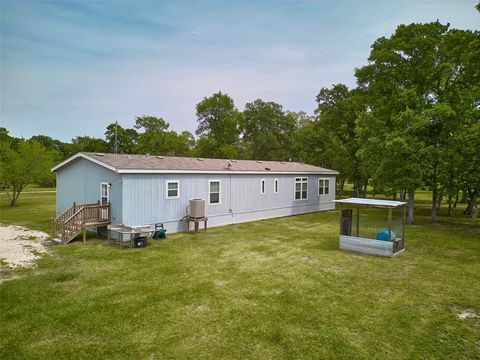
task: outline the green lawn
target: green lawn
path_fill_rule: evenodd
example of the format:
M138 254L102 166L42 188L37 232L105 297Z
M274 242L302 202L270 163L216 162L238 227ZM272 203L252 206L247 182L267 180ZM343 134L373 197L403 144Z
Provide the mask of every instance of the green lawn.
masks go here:
M480 359L480 319L457 320L457 314L467 308L480 315L480 230L467 227L468 219L459 216L453 219L441 217L436 225L428 222L428 199L425 193L418 210L418 224L407 227L406 253L396 258L388 259L338 251L338 213L333 211L210 229L206 233L170 235L167 241L151 241L146 249L120 249L106 245L103 241L75 242L66 246L53 248L52 255L43 257L35 269L16 271L21 278L5 282L0 287L1 359L74 359L78 358L149 359ZM22 195L18 209L6 208L2 197L0 223L17 223L48 231L50 218L54 211L52 193Z

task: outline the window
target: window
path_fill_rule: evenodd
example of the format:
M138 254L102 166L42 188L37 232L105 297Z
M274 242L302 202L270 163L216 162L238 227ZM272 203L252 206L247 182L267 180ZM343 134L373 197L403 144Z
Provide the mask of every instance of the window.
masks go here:
M110 184L105 182L102 182L101 185L101 204L104 205L108 204L109 202L109 196Z
M299 178L295 178L295 200L303 200L308 198L308 178L303 178L297 177Z
M167 181L166 184L166 198L169 199L178 199L179 197L179 181Z
M274 179L274 193L278 193L279 191L279 181L278 179Z
M318 194L321 195L328 195L329 193L329 179L327 178L320 178L319 181L318 190Z
M209 204L220 204L220 181L218 180L210 180L209 183Z
M261 194L265 194L266 188L266 184L265 179L262 179L261 182Z

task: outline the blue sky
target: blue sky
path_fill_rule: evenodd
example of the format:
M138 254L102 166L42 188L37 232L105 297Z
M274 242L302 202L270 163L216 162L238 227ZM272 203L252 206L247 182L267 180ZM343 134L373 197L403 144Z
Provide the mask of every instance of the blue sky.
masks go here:
M15 136L29 137L36 134L44 134L66 141L78 135L102 137L108 124L115 121L125 127L133 126L135 116L144 114L162 117L170 123L173 129L194 131L196 127L195 106L202 98L220 90L231 95L240 111L246 103L259 98L280 103L288 110L312 113L316 106L315 97L320 88L336 83L355 84L354 68L366 64L372 42L380 36L388 36L402 23L440 21L461 29L480 29L480 14L474 10L475 1L281 1L206 1L202 2L184 1L161 2L157 1L0 1L1 11L1 113L0 126L5 127Z

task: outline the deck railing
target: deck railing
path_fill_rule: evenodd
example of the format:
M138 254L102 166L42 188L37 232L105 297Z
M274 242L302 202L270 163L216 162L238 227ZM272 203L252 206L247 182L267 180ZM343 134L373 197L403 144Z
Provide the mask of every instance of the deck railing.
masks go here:
M79 204L73 203L73 205L56 218L52 220L52 237L54 238L59 236L62 244L66 244L74 238L81 232L84 231L84 238L86 228L92 226L104 225L110 223L110 204L102 205L100 203L92 204Z

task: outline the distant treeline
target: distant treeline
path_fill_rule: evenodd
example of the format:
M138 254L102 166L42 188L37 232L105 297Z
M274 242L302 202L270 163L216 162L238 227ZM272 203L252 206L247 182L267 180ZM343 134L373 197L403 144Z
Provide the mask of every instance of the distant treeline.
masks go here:
M35 136L27 141L40 144L58 162L80 151L134 153L240 159L254 159L304 162L338 170L338 192L342 193L345 182L352 182L356 196L365 196L368 186L373 186L374 192L409 200L409 221L414 222L414 206L415 190L426 187L432 191L432 221L436 218L441 201L446 198L450 216L458 200L468 202L466 213L476 215L478 198L480 194L480 32L452 29L447 25L434 22L426 24L400 25L392 36L377 39L371 48L368 64L354 70L358 86L351 89L341 83L321 88L316 98L317 108L313 116L300 112L285 111L280 104L259 99L246 104L243 111L239 111L228 94L219 92L205 98L195 106L198 126L194 135L186 131L178 133L170 129L169 123L160 117L138 116L132 129L113 124L107 126L104 139L80 136L67 143L42 135ZM23 140L10 138L4 128L0 133L0 140L8 142L13 148Z

